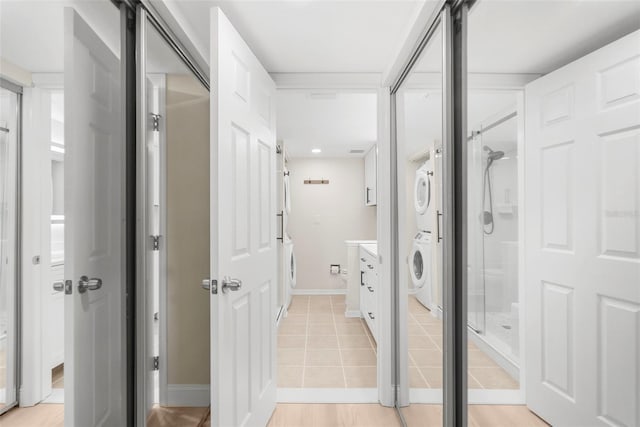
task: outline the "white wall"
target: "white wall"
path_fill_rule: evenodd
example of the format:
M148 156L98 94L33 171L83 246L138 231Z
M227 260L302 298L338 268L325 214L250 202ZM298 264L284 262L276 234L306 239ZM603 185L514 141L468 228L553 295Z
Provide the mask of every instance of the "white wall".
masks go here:
M321 159L297 158L290 159L287 165L290 170L292 207L288 225L288 231L292 239L297 260L297 289L317 290L338 289L346 287L340 277L329 273L330 264L339 264L345 269L347 262L347 250L344 240L376 240L376 207L367 207L364 203L364 158L355 159L345 158ZM329 185L304 185L304 179L329 179Z
M173 385L208 385L210 381L209 368L209 294L198 285L209 272L209 94L191 75L167 75L166 111L167 153L167 241L168 355L168 384Z

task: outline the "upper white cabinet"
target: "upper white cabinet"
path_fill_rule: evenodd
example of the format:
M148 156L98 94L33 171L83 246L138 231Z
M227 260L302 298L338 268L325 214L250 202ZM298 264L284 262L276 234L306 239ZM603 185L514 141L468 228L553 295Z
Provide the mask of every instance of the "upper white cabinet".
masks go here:
M377 203L377 145L374 145L365 156L365 187L364 192L365 204L368 206L375 206Z

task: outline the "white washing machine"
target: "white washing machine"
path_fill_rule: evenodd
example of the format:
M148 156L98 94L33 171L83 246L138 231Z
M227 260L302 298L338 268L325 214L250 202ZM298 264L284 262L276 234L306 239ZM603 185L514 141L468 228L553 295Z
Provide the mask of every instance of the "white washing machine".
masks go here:
M432 246L431 234L424 232L419 232L415 237L409 259L409 265L411 278L416 291L415 295L422 305L431 310L432 304L432 260L431 256Z
M416 213L417 226L419 231L427 232L431 232L432 225L433 209L435 202L434 180L433 169L430 161L426 161L416 172L414 184L414 205Z

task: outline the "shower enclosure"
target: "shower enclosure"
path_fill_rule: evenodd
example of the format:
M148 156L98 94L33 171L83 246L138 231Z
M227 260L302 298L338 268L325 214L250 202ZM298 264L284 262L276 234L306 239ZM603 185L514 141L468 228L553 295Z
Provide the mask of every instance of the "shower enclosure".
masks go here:
M0 90L0 415L14 405L17 399L16 390L17 371L16 367L17 325L17 240L18 218L17 214L18 186L18 170L19 94L4 87L11 87L11 84L0 80L1 85Z
M518 178L517 113L512 110L474 131L469 138L468 179L469 192L468 239L468 324L478 337L514 365L518 367L519 355L518 233Z

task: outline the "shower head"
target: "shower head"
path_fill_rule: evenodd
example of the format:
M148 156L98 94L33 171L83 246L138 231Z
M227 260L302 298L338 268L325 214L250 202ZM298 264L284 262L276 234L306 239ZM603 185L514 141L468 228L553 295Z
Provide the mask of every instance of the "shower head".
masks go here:
M489 147L485 145L483 149L488 152L488 158L487 156L488 161L488 165L492 165L490 164L494 162L492 161L498 160L504 157L504 152L502 151L494 151Z

